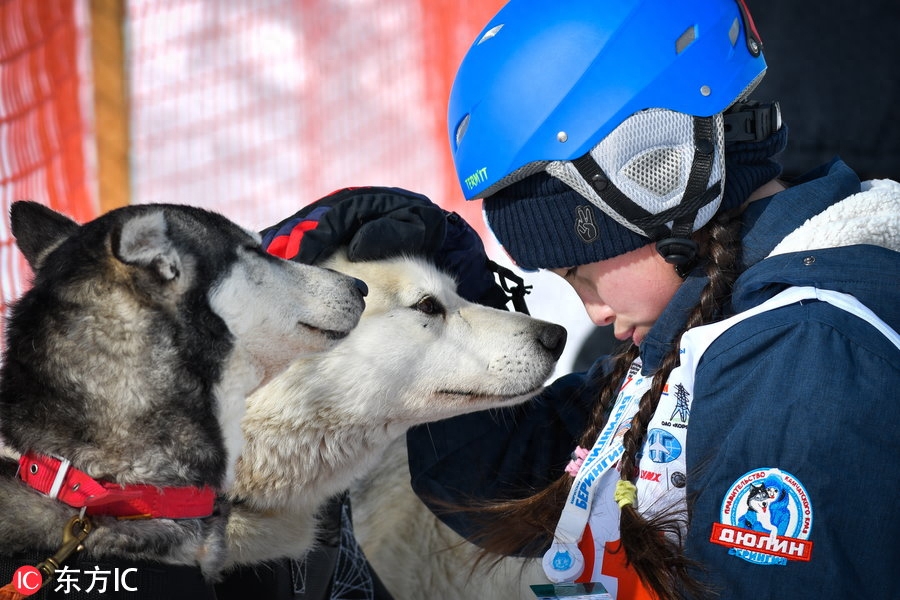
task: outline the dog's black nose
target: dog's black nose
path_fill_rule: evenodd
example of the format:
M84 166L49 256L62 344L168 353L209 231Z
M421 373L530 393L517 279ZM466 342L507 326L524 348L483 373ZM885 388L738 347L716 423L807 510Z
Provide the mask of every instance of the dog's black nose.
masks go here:
M559 359L565 347L567 339L567 330L560 325L548 323L540 329L538 336L538 340L542 346L546 348L551 354L555 361Z
M356 287L361 293L364 297L368 295L368 287L366 283L360 279L354 278L354 283Z

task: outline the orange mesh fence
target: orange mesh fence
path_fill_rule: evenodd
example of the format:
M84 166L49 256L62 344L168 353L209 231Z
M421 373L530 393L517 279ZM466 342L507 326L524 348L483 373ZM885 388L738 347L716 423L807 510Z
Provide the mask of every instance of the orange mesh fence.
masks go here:
M450 86L461 58L487 20L503 3L496 0L195 0L128 2L127 20L131 70L133 202L182 202L214 208L248 227L259 229L285 217L307 203L340 187L366 185L400 186L424 193L482 228L479 203L464 203L452 170L445 120Z
M35 200L67 213L77 220L87 220L97 215L86 174L85 141L89 136L89 129L81 108L89 83L85 75L86 40L83 7L73 0L0 0L0 204L3 217L0 222L0 308L5 316L10 302L21 294L28 285L30 271L14 244L9 228L8 213L12 202L23 199Z
M297 210L300 206L343 186L390 185L411 188L458 212L483 231L479 204L463 202L452 171L445 124L447 99L458 62L487 19L503 4L500 0L130 0L124 3L131 138L131 189L133 202L171 202L207 206L251 228L262 228ZM30 275L11 238L7 216L10 203L19 199L35 199L84 222L98 215L92 127L84 115L92 90L89 63L88 0L0 0L0 188L4 217L0 231L0 278L3 312L24 290ZM98 123L98 133L109 129L110 123Z
M493 257L503 259L491 236L485 231L480 202L464 202L453 170L446 130L447 98L460 60L488 19L502 6L504 0L0 0L0 197L4 216L0 225L0 307L5 315L10 301L22 294L30 274L12 241L6 216L11 201L33 198L85 222L107 207L129 198L135 203L168 202L211 208L254 230L279 221L300 207L343 186L396 185L429 195L436 202L459 213L481 232ZM97 61L124 48L125 73L117 80ZM114 97L124 91L118 121L100 110L104 93ZM93 57L97 81L92 80L88 15L92 10L99 53ZM116 173L103 168L110 154L129 149L127 157L112 157ZM118 187L111 204L103 184L112 178ZM537 285L529 305L542 303ZM542 304L558 306L554 297Z

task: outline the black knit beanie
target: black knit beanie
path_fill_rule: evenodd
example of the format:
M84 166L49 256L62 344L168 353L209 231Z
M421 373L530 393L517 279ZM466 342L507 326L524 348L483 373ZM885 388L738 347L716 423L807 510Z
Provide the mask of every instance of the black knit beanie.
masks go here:
M505 250L520 269L529 270L573 267L612 258L649 244L651 240L634 232L612 219L591 202L561 181L542 171L503 188L485 199L483 205L487 223ZM756 189L781 174L781 166L772 158L785 148L787 140L787 127L783 126L764 141L756 142L732 142L725 145L725 187L720 211L736 208Z

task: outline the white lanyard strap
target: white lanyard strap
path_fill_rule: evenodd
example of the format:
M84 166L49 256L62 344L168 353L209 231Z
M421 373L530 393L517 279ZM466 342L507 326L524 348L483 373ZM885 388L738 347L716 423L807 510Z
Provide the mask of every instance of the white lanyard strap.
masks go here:
M600 476L617 461L625 450L620 443L613 443L616 431L633 417L639 405L640 395L635 394L616 404L607 423L578 472L568 497L567 503L556 529L556 539L562 542L577 543L580 539L588 520L590 509Z
M640 400L650 383L650 379L644 380L645 385L633 385L630 377L621 390L607 422L579 470L571 489L556 528L553 544L543 557L544 570L550 580L556 582L571 581L579 576L584 566L584 560L577 546L587 525L597 491L614 483L618 475L613 467L625 451L616 433L630 422L639 407ZM633 363L631 373L639 373L641 364L639 358Z

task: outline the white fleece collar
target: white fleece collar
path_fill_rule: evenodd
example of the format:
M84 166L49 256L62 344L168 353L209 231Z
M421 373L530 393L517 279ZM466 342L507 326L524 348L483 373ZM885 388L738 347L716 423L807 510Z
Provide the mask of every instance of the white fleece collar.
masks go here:
M900 183L891 180L884 179L863 182L860 191L831 206L821 213L811 218L782 240L773 250L769 256L809 250L863 244L869 244L900 251Z

